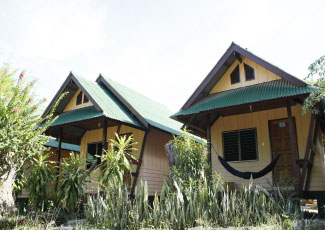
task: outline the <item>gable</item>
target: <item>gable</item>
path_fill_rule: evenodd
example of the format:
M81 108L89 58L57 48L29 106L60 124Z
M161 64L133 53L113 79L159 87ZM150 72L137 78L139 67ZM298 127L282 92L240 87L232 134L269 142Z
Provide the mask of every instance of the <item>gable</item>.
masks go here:
M74 94L73 96L64 109L63 112L66 112L71 111L77 109L83 108L88 106L92 106L93 105L89 99L88 98L88 102L85 102L85 100L87 97L79 88ZM77 103L77 98L80 94L81 98L81 103Z
M221 92L234 89L262 83L270 81L283 79L278 75L276 74L246 57L242 56L241 57L242 62L235 60L234 62L228 69L216 84L215 84L210 92L210 94ZM231 75L237 66L239 69L239 82L232 84L231 79ZM247 69L246 70L252 68L254 73L253 78L251 75L249 80L246 79L245 65Z

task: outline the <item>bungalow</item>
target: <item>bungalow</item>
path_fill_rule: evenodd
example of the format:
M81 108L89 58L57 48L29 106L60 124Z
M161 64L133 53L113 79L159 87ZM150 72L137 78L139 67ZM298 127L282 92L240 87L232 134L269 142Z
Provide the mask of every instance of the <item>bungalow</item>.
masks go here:
M196 134L208 140L209 159L212 165L213 170L221 174L223 179L238 188L251 177L256 178L254 182L263 185L277 181L282 178L287 181L293 179L296 183L296 190L300 196L311 198L320 198L325 196L325 172L322 129L323 125L321 117L310 113L302 114L302 107L304 100L316 88L289 74L234 43L232 43L225 53L179 111L171 117L183 123Z
M50 126L46 132L47 135L57 138L59 143L56 159L59 163L63 156L61 151L63 142L73 144L80 145L80 153L84 160L84 167L90 171L90 178L91 182L86 185L86 192L92 192L97 191L98 186L97 181L98 171L94 170L96 163L87 162L87 158L94 158L108 148L110 140L115 139L115 134L128 136L133 135L136 150L132 150L132 155L138 160L133 162L132 167L132 177L126 181L130 187L131 193L133 193L137 184L142 180L147 181L149 190L149 195L153 195L157 192L159 193L163 184L164 177L168 171L168 163L167 156L165 152L164 145L173 138L173 135L180 135L182 124L174 120L169 118L171 114L166 107L110 79L100 75L95 82L86 79L71 73L70 73L57 93L45 111L43 117L47 115L55 104L61 94L69 92L59 103L54 112L59 118Z

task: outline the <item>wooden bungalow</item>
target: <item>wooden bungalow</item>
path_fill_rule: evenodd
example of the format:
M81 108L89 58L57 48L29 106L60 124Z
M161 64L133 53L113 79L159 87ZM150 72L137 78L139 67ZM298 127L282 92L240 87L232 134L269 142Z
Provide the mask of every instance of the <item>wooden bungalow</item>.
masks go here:
M132 155L138 160L133 162L132 168L132 177L127 179L126 183L130 186L131 193L133 193L137 184L141 181L147 181L149 190L149 195L154 195L156 191L159 193L163 183L164 177L168 171L168 163L167 156L165 152L164 145L176 135L180 134L182 124L170 118L171 114L166 107L112 80L101 75L94 82L73 74L71 72L43 114L43 117L47 115L62 93L69 92L59 103L55 110L55 114L58 118L45 133L48 135L57 138L59 143L58 152L56 159L59 163L63 156L61 142L80 145L80 153L84 160L84 167L91 171L90 176L91 183L86 185L86 192L92 192L97 191L98 187L97 181L98 171L94 170L98 160L93 163L86 160L87 156L95 158L103 152L103 149L107 149L110 141L115 139L115 133L121 136L126 135L133 135L136 150L132 150Z
M309 198L316 198L325 197L325 175L322 124L321 117L310 113L302 114L303 100L316 88L289 74L237 45L232 43L225 53L179 111L172 116L175 120L182 122L196 134L208 140L209 159L214 170L222 175L223 179L238 188L252 176L257 178L253 182L263 185L277 181L281 178L285 180L294 179L297 183L296 187L297 195Z

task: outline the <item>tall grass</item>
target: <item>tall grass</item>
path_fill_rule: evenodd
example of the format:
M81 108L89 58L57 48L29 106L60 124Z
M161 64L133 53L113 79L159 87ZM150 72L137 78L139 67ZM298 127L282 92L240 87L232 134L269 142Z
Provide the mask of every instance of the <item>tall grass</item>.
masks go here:
M281 228L288 229L291 222L299 217L299 208L292 199L284 196L280 188L273 189L271 192L260 186L253 186L252 180L238 191L230 191L224 187L220 179L215 179L212 186L205 182L194 186L190 185L184 188L180 188L178 184L174 181L174 188L164 182L160 197L156 195L151 205L148 200L148 191L147 184L143 182L136 192L135 197L132 201L128 199L129 195L126 186L116 186L117 184L112 183L108 192L104 194L99 193L88 198L88 207L86 211L86 215L88 222L98 227L104 227L112 229L138 229L143 227L147 228L182 229L198 226L219 226L223 227L232 226L238 227L249 226L259 226L264 224L273 225L277 225Z

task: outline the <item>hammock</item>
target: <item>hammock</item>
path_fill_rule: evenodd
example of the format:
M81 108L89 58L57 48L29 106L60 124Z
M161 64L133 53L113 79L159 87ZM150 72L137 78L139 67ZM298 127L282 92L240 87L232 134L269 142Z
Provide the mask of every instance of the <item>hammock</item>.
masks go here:
M252 178L254 179L262 177L273 170L280 156L281 155L277 155L273 161L263 169L261 171L257 172L241 172L235 169L226 162L222 157L218 156L218 158L220 162L227 171L235 176L245 179L249 179Z

